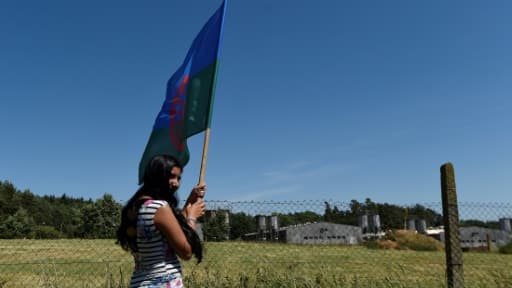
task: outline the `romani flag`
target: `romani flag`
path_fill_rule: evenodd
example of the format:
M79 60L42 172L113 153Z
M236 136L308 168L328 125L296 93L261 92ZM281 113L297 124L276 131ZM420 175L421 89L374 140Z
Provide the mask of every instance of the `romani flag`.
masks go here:
M218 66L224 18L226 7L226 0L224 0L221 6L203 27L194 40L183 63L171 77L167 84L166 97L161 109L157 116L149 139L139 165L139 185L143 182L144 171L151 158L160 154L166 154L175 157L183 167L188 163L189 155L186 139L191 136L201 132L210 126L215 87L216 74Z

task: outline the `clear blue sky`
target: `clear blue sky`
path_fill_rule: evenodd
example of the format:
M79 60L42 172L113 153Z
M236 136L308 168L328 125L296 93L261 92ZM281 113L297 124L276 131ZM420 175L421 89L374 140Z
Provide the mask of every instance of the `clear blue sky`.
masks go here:
M307 199L345 201L371 199L375 201L401 204L440 202L439 166L450 160L455 166L459 201L511 202L512 185L512 1L270 1L231 1L228 5L212 127L212 131L206 178L209 188L207 200L302 200ZM221 1L96 1L38 1L9 0L0 2L0 180L8 180L20 189L28 189L39 195L66 195L95 199L108 192L120 201L127 200L137 188L137 168L155 118L164 98L166 81L182 61L195 35L219 5ZM191 160L185 171L181 197L197 182L203 137L201 133L190 140Z

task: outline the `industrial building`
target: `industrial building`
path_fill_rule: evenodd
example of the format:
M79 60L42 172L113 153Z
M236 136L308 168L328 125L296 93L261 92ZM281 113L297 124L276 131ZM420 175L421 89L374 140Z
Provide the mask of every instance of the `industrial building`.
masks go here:
M357 244L361 242L362 238L362 232L360 227L348 225L323 222L317 222L313 223L309 223L285 227L279 231L279 237L281 242L300 244Z
M268 216L258 215L258 232L249 233L244 235L243 239L250 241L270 241L300 244L359 244L363 238L362 228L356 226L323 222L317 222L300 224L283 227L279 226L278 216ZM380 223L377 228L371 229L380 229Z
M510 218L502 218L498 220L500 224L500 229L495 229L485 228L473 226L460 228L460 235L461 247L469 249L484 247L488 247L488 241L490 242L489 244L496 247L500 247L506 245L512 241L511 220Z
M496 229L482 228L484 227L469 226L471 227L460 227L460 236L461 248L473 249L474 248L487 247L488 245L487 238L490 242L489 244L496 247L500 247L507 244L512 240L512 236L510 232L505 231Z
M461 248L465 249L486 248L490 245L496 247L500 247L509 243L512 241L511 220L510 218L499 218L500 229L495 229L473 226L459 228ZM426 234L443 242L445 241L445 234L442 226L435 228L430 228L426 230ZM419 229L418 233L422 233ZM408 225L408 228L413 227Z

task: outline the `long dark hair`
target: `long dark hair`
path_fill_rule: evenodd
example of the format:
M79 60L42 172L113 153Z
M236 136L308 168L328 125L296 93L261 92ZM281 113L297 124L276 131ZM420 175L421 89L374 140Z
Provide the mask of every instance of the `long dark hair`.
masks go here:
M170 193L169 180L171 176L171 171L173 167L178 167L182 170L183 169L177 160L170 156L166 155L157 155L149 162L144 174L143 184L133 196L129 200L123 208L121 215L121 224L117 231L117 242L125 251L138 252L136 229L138 211L143 203L148 199L161 200L167 201L179 223L192 249L192 252L199 263L202 259L202 245L198 235L187 223L184 216L177 210L178 199L176 198L175 193Z

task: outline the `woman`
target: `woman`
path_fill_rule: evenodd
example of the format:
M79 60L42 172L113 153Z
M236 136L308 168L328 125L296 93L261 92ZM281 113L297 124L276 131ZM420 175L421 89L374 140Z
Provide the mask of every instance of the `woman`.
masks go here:
M188 261L194 253L199 263L202 258L202 248L200 240L195 231L195 226L198 218L204 214L205 206L203 199L206 187L202 185L195 186L181 212L176 209L178 202L175 194L179 187L182 173L182 168L176 160L170 156L160 155L154 157L147 166L144 176L144 183L123 208L121 218L121 224L117 232L118 243L124 249L131 252L134 256L135 268L131 278L130 287L170 287L175 288L183 287L181 266L177 256Z

